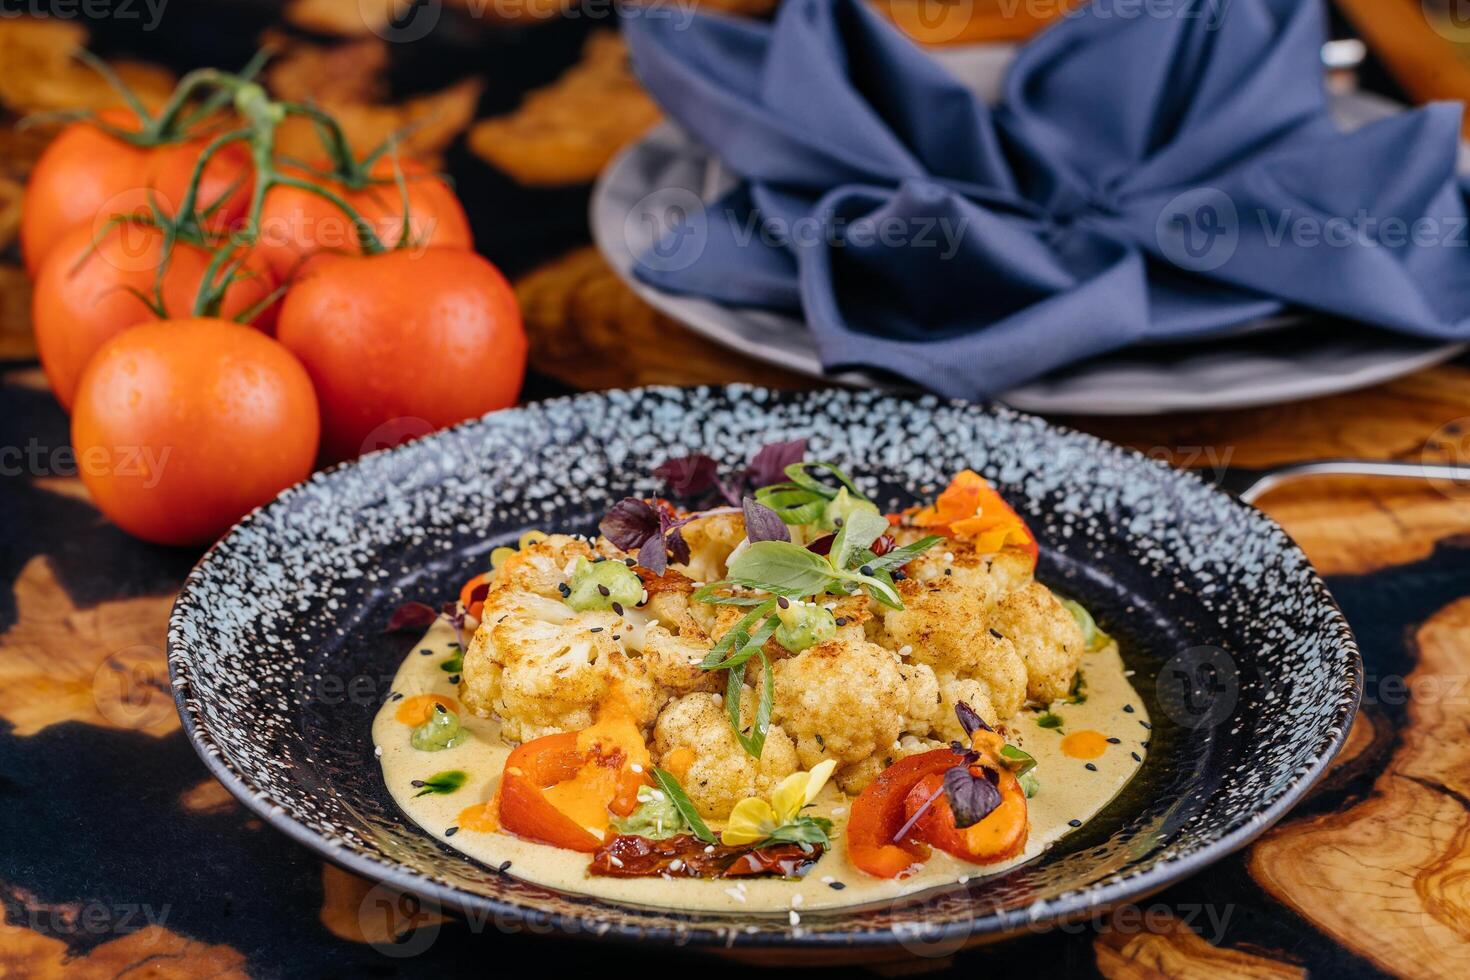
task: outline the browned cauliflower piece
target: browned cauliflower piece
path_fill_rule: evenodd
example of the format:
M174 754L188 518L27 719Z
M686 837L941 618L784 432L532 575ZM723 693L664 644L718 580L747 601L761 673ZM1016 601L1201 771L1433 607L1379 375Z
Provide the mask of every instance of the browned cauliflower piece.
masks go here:
M693 693L670 701L660 713L654 728L654 753L662 765L675 750L686 749L694 756L681 778L681 784L697 808L707 817L723 820L741 799L754 795L765 796L784 778L799 769L795 744L780 725L771 725L759 760L749 755L736 739L720 697L709 693ZM756 703L755 691L747 688L742 699L742 716L748 725L753 721Z
M897 747L870 757L866 760L843 767L837 771L834 778L841 790L848 795L857 795L888 766L908 756L943 747L944 743L934 739L905 734L899 741Z
M743 515L737 512L698 518L682 528L682 535L690 549L690 562L676 567L691 579L703 583L718 581L725 577L728 559L746 537Z
M1075 619L1047 587L1033 581L1008 593L995 604L990 621L990 627L1010 639L1025 662L1028 677L1027 696L1031 701L1045 703L1065 697L1085 651L1085 638Z
M935 676L925 665L905 664L892 653L858 636L835 638L773 665L775 695L773 717L796 738L798 755L804 769L828 759L836 759L840 768L861 763L876 754L889 752L905 732L928 733L940 707Z
M557 534L527 545L501 563L496 569L490 583L491 592L503 590L529 592L548 597L558 596L558 586L568 578L578 556L590 559L595 556L592 547L584 539Z
M968 743L968 736L959 722L956 713L956 705L961 702L967 703L988 724L997 725L1002 719L991 701L989 686L982 680L960 678L946 672L938 677L938 686L942 700L941 707L933 733L944 741L958 740Z
M465 655L461 679L461 696L465 706L479 714L499 717L505 739L523 741L553 733L584 728L592 724L598 705L612 696L624 700L639 725L651 726L664 697L641 658L627 652L619 633L625 620L610 612L576 612L560 601L529 592L500 590L487 599L484 618Z
M937 672L978 680L984 683L992 709L1002 717L1010 717L1023 706L1027 692L1027 665L1012 639L991 628L990 607L996 592L987 585L978 586L943 575L927 583L910 577L898 583L905 609L885 611L884 623L887 639L905 657L932 667Z

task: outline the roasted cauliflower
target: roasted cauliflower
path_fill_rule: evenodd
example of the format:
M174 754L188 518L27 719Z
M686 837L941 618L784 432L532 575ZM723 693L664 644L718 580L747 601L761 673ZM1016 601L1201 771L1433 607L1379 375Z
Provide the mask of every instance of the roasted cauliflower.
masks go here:
M797 753L791 738L778 723L769 728L760 759L749 755L736 739L720 696L708 693L693 693L672 700L661 710L654 728L654 753L661 766L673 765L681 771L680 781L691 800L704 815L722 819L741 798L767 795L782 779L799 769ZM742 698L742 718L747 726L753 723L756 703L755 692L747 688Z

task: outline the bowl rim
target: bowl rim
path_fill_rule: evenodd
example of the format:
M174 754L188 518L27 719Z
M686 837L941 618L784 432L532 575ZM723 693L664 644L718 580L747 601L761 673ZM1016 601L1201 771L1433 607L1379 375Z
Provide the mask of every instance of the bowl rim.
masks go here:
M465 890L427 878L403 865L356 852L295 819L263 790L256 789L228 764L218 743L186 701L194 694L191 679L177 669L182 659L174 625L183 604L214 555L262 520L263 513L311 486L330 480L366 459L407 450L476 426L497 412L435 431L405 443L325 467L246 514L204 552L188 573L172 606L165 648L174 703L189 742L208 770L252 815L328 862L376 883L434 901L441 909L463 916L476 932L492 921L543 927L572 938L610 940L623 945L657 940L691 948L834 948L903 946L908 937L902 930L871 928L749 932L701 925L673 926L630 921L640 907L575 894L586 908L614 913L571 916ZM1136 450L996 402L976 402L932 396L869 391L870 398L900 401L930 400L936 405L999 414L1091 443L1091 448L1121 455L1134 463L1154 466L1248 511L1288 554L1300 556L1309 575L1304 581L1311 598L1326 605L1333 633L1332 647L1348 654L1347 692L1329 722L1336 723L1316 748L1313 763L1296 771L1282 794L1229 833L1180 858L1166 859L1144 871L1066 893L1057 899L1017 909L991 909L922 933L924 943L962 940L962 947L1024 931L1045 931L1058 924L1098 914L1122 902L1147 897L1248 845L1281 819L1320 781L1345 743L1360 707L1365 677L1361 650L1342 610L1298 544L1269 516L1205 480L1195 471L1176 468ZM537 406L602 401L610 394L719 392L731 399L757 392L776 396L819 393L822 389L792 392L739 383L720 385L653 385L555 396L504 409L513 413ZM918 903L927 892L916 892L901 899Z

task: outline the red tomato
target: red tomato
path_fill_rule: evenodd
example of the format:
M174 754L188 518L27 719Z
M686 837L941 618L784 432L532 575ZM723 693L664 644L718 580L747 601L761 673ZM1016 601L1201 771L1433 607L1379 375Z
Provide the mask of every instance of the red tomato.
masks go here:
M316 401L306 372L284 346L257 330L223 320L202 318L150 322L128 330L101 346L81 378L72 420L72 438L82 479L99 509L128 533L161 544L198 544L212 541L246 513L310 474L316 455L319 431Z
M287 295L278 320L278 337L302 360L315 383L322 410L324 452L332 459L347 459L414 431L404 420L423 420L419 431L447 426L513 404L523 380L527 343L514 293L495 267L473 252L433 247L420 253L400 251L374 256L319 256L308 264Z
M319 252L360 254L356 227L337 206L313 192L278 185L267 192L260 218L258 249L262 251L281 282L295 274L304 259ZM417 250L429 246L469 250L473 243L468 221L460 203L445 181L413 161L399 161L406 182L411 238ZM283 164L280 171L324 187L343 198L369 222L385 247L394 248L402 234L403 198L395 179L392 161L380 158L370 170L377 182L356 190L328 180L307 169Z
M149 226L118 225L109 230L94 247L91 228L75 228L58 243L40 270L32 299L32 318L40 359L59 402L70 410L81 373L97 349L110 338L135 325L157 319L138 293L152 298L163 245L163 232ZM185 316L192 310L197 292L210 260L210 254L194 246L177 243L162 282L163 307L172 315ZM253 274L228 288L220 314L227 319L241 315L269 297L276 284L263 261L252 255L243 268ZM255 319L254 325L270 331L273 326L275 303Z
M99 233L109 216L146 210L151 196L168 215L182 202L189 175L208 139L195 139L152 148L135 146L84 121L68 125L41 155L30 177L23 204L21 242L27 272L37 275L48 253L70 232L81 227ZM231 144L211 159L202 176L197 202L200 210L223 198L209 225L216 230L234 225L247 211L252 185L249 153L241 144ZM129 111L113 109L99 114L100 119L123 130L138 130L138 118Z

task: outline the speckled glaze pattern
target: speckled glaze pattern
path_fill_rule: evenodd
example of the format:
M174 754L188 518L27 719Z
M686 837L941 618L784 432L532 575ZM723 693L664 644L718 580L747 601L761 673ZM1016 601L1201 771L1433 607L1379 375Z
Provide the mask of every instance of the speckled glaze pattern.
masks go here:
M656 388L575 396L511 410L319 474L248 517L206 555L189 577L171 616L167 650L177 702L188 735L210 768L242 801L286 834L345 867L474 917L584 935L694 945L901 944L918 952L1044 925L1146 894L1251 840L1305 792L1340 746L1361 696L1362 664L1346 622L1301 552L1272 521L1192 477L1135 453L1001 407L835 390L791 394L735 385L727 388ZM767 441L808 436L811 457L838 461L885 507L910 504L967 465L990 477L1029 522L1042 543L1041 579L1086 603L1119 639L1155 723L1143 772L1101 815L1033 861L1006 873L872 907L802 915L689 913L608 903L527 883L448 849L408 822L383 788L370 737L370 722L414 637L381 632L391 610L404 600L443 601L486 562L487 551L531 528L591 530L607 504L624 495L653 493L652 465L698 450L736 467Z

